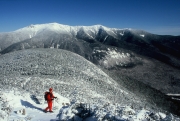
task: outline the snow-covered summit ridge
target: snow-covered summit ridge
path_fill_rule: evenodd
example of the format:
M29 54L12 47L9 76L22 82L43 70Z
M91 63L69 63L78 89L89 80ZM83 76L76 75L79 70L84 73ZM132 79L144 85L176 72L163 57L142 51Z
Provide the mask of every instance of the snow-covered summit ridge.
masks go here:
M86 29L92 29L97 30L101 27L103 26L101 25L87 26L73 26L65 25L57 23L49 23L45 24L38 24L34 25L32 24L26 27L16 30L15 32L24 31L30 30L37 31L41 31L47 29L62 31L65 30L69 32L73 30L76 31L81 28Z
M121 29L113 28L109 28L102 25L98 25L86 26L73 26L65 25L57 23L49 23L45 24L38 24L34 25L32 24L26 27L19 29L13 32L38 32L39 32L47 30L49 30L64 33L62 32L69 33L75 32L77 35L77 32L81 29L83 29L85 32L90 31L94 33L96 33L101 29L102 29L108 32L110 31L117 30L123 30ZM127 29L130 30L132 29Z
M85 26L73 26L65 25L57 23L47 23L45 24L38 24L34 25L32 24L28 26L17 30L12 33L20 34L24 33L23 34L27 35L28 38L31 38L39 34L41 34L45 32L54 32L58 34L64 34L68 35L72 37L75 37L81 33L82 35L82 31L87 37L94 39L99 33L103 32L107 33L107 37L109 35L115 38L118 38L119 35L124 36L125 31L139 31L129 28L120 29L116 28L109 28L105 26L101 25L97 24L99 25Z

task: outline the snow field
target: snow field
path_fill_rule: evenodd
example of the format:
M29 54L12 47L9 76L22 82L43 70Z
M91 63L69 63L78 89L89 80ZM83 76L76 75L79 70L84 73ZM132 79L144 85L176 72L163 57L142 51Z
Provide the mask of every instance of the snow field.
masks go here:
M167 121L178 121L179 119L172 116L171 114L167 115L161 112L152 112L145 109L138 110L134 109L130 106L122 106L118 104L113 105L115 104L108 103L105 105L92 103L74 102L70 102L70 100L54 92L54 93L58 98L54 101L53 110L54 108L54 113L44 113L43 110L47 105L44 100L44 102L43 103L39 103L39 104L31 98L31 94L27 92L23 92L23 93L17 90L12 90L14 91L9 91L1 92L2 100L6 101L6 106L11 108L11 111L7 112L7 110L3 111L4 110L1 110L0 115L0 120L3 121L57 121L64 121L62 120L68 121L66 120L72 121L70 120L80 121L84 120L85 121L104 121L108 120L117 121Z
M0 113L5 117L0 117L3 121L28 121L49 121L53 119L53 118L56 119L56 115L58 114L59 110L63 105L64 104L69 104L69 100L66 98L56 93L53 94L58 97L57 98L56 101L55 99L53 105L54 113L49 113L45 114L43 111L47 106L47 104L45 100L43 98L45 97L41 97L44 101L40 103L37 103L34 99L30 98L32 97L28 92L24 92L22 93L16 90L12 91L8 91L3 93L3 100L6 100L6 103L7 107L11 107L12 110L9 112L4 111ZM36 99L38 100L37 97Z
M138 107L144 107L144 102L125 90L104 73L104 72L88 61L87 61L78 55L72 53L64 50L54 49L31 49L25 50L2 55L0 59L0 85L1 93L2 97L1 106L3 110L0 117L4 121L8 120L13 121L22 121L26 120L33 121L46 121L69 120L73 118L78 121L85 120L112 120L116 121L121 120L121 121L134 120L141 120L145 121L150 119L155 120L162 120L167 121L174 117L168 114L151 111L147 109ZM58 97L58 98L54 104L54 114L49 113L45 114L41 111L48 105L44 102L44 98L43 96L45 91L50 88L51 86L56 93L54 95ZM75 106L84 101L85 107ZM70 105L65 105L65 103L70 103ZM63 103L62 99L66 99ZM8 90L7 92L4 90ZM24 114L25 109L25 116Z

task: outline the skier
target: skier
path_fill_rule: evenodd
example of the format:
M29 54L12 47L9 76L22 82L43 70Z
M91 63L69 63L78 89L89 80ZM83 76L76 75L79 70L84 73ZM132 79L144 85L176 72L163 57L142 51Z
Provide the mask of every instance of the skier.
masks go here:
M52 110L52 106L54 98L58 98L54 96L52 92L54 91L52 90L54 89L50 88L48 93L47 91L46 94L45 94L48 105L48 107L44 110L45 114L48 110L49 108L49 112L53 113L51 112L54 112Z

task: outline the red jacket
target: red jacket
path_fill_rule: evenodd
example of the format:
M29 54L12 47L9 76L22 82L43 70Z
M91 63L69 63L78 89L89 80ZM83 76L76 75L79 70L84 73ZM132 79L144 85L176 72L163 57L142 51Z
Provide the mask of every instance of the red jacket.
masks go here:
M55 97L52 92L48 92L49 94L47 96L47 101L52 101L54 98Z

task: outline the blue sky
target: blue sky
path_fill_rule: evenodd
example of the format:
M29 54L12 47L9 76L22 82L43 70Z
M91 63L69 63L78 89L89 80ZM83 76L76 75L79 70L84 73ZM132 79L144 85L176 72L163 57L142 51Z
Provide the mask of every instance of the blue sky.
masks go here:
M31 24L40 24L56 22L62 24L74 26L82 25L86 26L100 24L112 28L118 28L122 29L124 28L141 29L152 33L159 34L180 35L180 0L0 0L0 32L6 32L13 31Z

